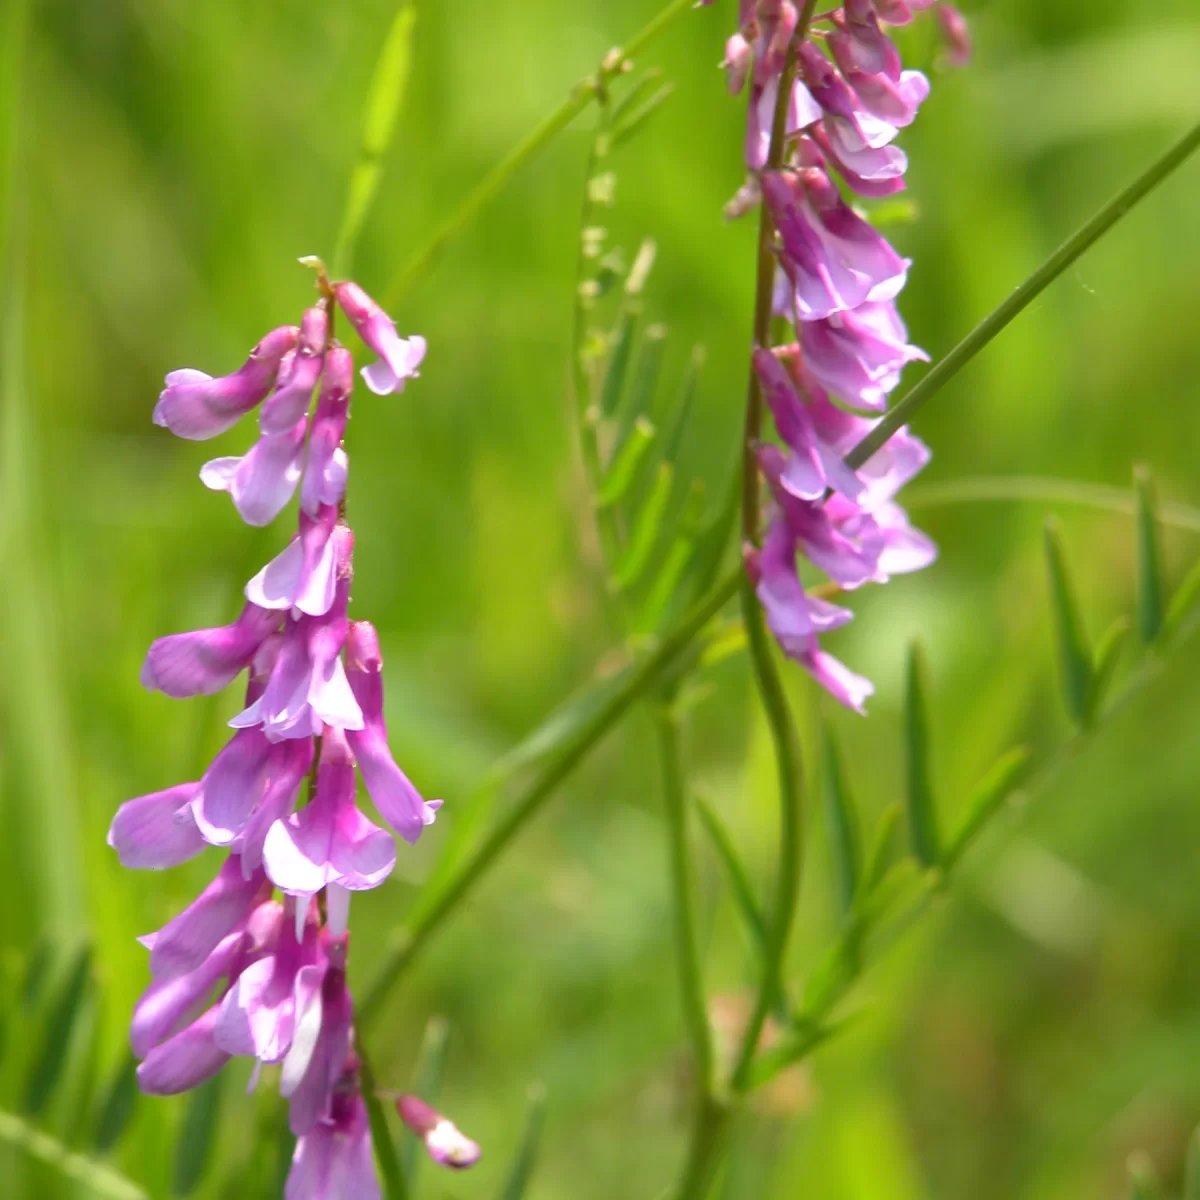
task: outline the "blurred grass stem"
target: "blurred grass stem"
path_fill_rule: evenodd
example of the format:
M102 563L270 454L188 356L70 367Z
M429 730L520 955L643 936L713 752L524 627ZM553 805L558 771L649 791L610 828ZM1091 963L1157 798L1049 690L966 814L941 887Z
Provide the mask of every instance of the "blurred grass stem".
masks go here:
M1164 153L1133 182L1084 225L963 340L898 401L867 437L846 456L847 465L860 467L935 394L981 351L1041 293L1200 147L1200 126L1199 122Z
M616 48L607 54L594 75L577 83L563 103L528 134L487 174L421 249L416 252L384 293L383 307L393 308L432 266L440 255L474 220L490 201L500 194L519 170L535 157L602 94L608 82L623 71L625 62L640 52L675 20L694 7L694 0L672 0L622 48Z

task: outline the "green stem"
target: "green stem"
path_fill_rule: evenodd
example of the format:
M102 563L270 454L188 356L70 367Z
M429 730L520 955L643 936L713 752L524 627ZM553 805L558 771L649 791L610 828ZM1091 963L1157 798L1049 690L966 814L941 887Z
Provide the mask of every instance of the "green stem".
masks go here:
M397 981L433 932L448 918L509 843L529 821L595 745L639 699L655 687L666 670L732 596L744 574L739 566L721 580L629 675L626 681L595 711L532 780L482 843L444 878L437 893L429 898L411 927L404 931L369 989L359 1011L359 1022L365 1029L380 1013L389 988Z
M670 868L673 896L673 916L680 989L685 1022L692 1044L697 1080L698 1103L702 1106L709 1102L714 1084L712 1039L702 975L696 949L692 867L689 849L687 790L680 743L679 717L673 706L673 697L667 696L656 707L654 713L663 778L664 806L668 829Z
M1200 147L1200 124L1197 124L1079 230L899 401L862 442L846 456L847 464L855 468L862 466L925 403L944 386L1041 293L1138 203Z
M475 188L435 233L428 243L412 257L384 294L384 308L395 307L416 282L425 274L440 255L474 220L482 209L504 189L515 174L534 158L587 108L610 80L622 71L622 64L640 51L680 16L694 6L693 0L673 0L621 49L616 49L607 55L594 76L577 83L565 101L512 149Z
M362 1095L367 1109L373 1146L384 1184L384 1196L389 1200L408 1200L409 1190L406 1178L387 1124L386 1114L376 1092L377 1083L367 1054L359 1037L354 1048L358 1054Z
M724 1155L734 1111L728 1102L708 1095L702 1097L695 1116L689 1150L680 1184L675 1194L677 1200L701 1200L709 1193Z

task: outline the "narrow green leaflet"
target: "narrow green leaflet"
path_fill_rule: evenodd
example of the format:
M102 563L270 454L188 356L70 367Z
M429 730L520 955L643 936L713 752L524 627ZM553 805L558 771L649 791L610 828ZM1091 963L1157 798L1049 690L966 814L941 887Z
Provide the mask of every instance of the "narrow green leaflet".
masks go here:
M1056 640L1064 702L1070 717L1077 727L1084 728L1089 720L1089 700L1093 690L1093 664L1065 560L1060 529L1052 518L1046 525L1045 544Z
M1112 623L1101 638L1096 649L1091 688L1088 704L1088 721L1091 726L1100 718L1129 629L1129 620L1122 615Z
M1031 756L1028 747L1017 747L1005 754L984 777L969 799L958 824L950 836L942 857L942 866L948 872L956 865L969 846L1005 803L1025 772Z
M835 869L840 909L843 917L851 913L858 890L862 867L862 839L855 802L850 792L837 745L831 730L827 727L823 730L824 772L824 795Z
M1161 636L1164 643L1174 639L1200 603L1200 559L1189 572L1175 593L1167 612Z
M535 1167L543 1131L546 1105L546 1092L543 1085L535 1084L530 1088L524 1128L519 1146L499 1196L499 1200L523 1200L527 1188Z
M887 873L895 856L899 838L899 830L902 817L902 808L899 802L894 802L881 813L865 857L860 888L860 902L867 897L880 885Z
M395 15L382 47L369 88L365 106L361 149L351 174L342 222L337 238L333 262L335 275L343 276L351 272L354 249L363 224L377 191L385 158L391 144L397 119L404 100L412 59L412 36L416 19L416 7L406 0Z
M694 346L687 369L674 409L674 413L662 442L662 455L665 460L674 462L677 458L682 445L683 438L688 428L700 377L706 355L702 346Z
M696 796L695 803L702 825L711 840L729 880L736 906L751 937L756 951L761 955L765 952L767 938L766 925L748 877L727 830L709 804L702 797Z
M626 496L638 475L639 471L656 439L657 431L651 421L644 416L640 416L635 421L630 433L616 454L601 484L596 500L598 507L611 507Z
M139 1094L136 1075L137 1060L130 1053L115 1072L100 1109L93 1144L95 1151L102 1154L108 1151L117 1144L132 1118Z
M941 859L936 809L931 782L927 704L927 673L923 651L917 642L910 645L908 661L905 725L907 757L907 808L913 849L919 860L927 867L936 865Z
M660 324L654 324L647 328L640 347L632 383L619 407L617 418L621 439L626 438L638 417L651 414L656 393L665 349L667 334L666 328Z
M1156 490L1148 470L1140 468L1134 473L1137 498L1137 629L1144 644L1150 645L1156 641L1163 629L1166 590L1164 581Z
M642 103L631 109L619 120L614 116L613 127L611 136L614 149L640 132L659 109L673 94L674 84L667 81L646 98Z
M77 951L63 985L50 1010L42 1030L43 1039L26 1086L23 1108L27 1114L38 1115L49 1100L66 1064L73 1033L87 1001L90 988L91 948L85 945Z
M630 538L614 569L613 584L618 590L626 590L638 582L649 563L660 533L671 495L673 479L673 469L671 464L663 462L659 466L649 495L635 519Z
M224 1072L218 1072L215 1076L191 1092L175 1155L172 1186L173 1195L190 1196L202 1182L215 1157L214 1149L223 1099Z
M621 312L612 337L612 350L601 390L599 410L601 416L610 417L617 411L623 392L638 321L639 313L635 307L627 305Z

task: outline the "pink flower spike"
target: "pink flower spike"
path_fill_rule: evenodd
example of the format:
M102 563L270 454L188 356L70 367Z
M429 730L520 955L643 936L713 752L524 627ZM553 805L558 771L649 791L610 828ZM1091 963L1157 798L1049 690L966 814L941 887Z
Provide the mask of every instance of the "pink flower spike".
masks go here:
M358 760L359 768L371 799L386 822L406 841L415 844L426 826L433 823L442 801L426 802L394 760L388 746L382 679L382 660L377 632L369 622L351 622L346 644L347 680L364 716L361 730L348 732L348 741Z
M375 1172L369 1124L363 1099L357 1093L346 1097L334 1094L332 1119L317 1124L298 1139L284 1192L285 1200L380 1200L381 1193Z
M270 887L262 872L254 872L249 880L245 879L237 856L230 854L213 881L192 904L155 933L141 940L151 946L150 969L154 979L174 977L196 969L227 935L245 927L255 909L269 895Z
M262 527L270 524L290 501L301 476L308 418L302 416L291 429L272 435L264 434L245 455L212 459L201 468L200 479L211 490L229 492L237 511L248 525Z
M335 505L326 505L313 518L303 511L299 517L299 534L245 586L245 596L254 604L266 610L281 611L295 608L309 616L323 616L333 605L339 566L348 563L354 539L348 527L343 526L341 534L337 532L338 513Z
M249 666L264 641L280 627L281 619L278 614L248 603L236 622L230 625L171 635L156 640L149 649L142 669L141 683L150 690L158 690L176 699L218 693Z
M278 386L264 404L260 413L260 429L264 435L280 435L292 430L300 421L307 418L314 389L321 375L328 330L328 316L323 308L313 307L305 311L295 354L280 374Z
M218 1010L214 1005L182 1031L153 1048L137 1069L138 1084L144 1093L154 1095L173 1095L195 1088L216 1074L231 1057L216 1045L213 1036Z
M242 368L230 375L214 378L201 371L184 369L169 373L153 415L154 424L168 428L177 436L191 440L206 440L224 432L264 399L277 375L282 359L296 345L299 334L297 327L281 327L268 334L255 348Z
M309 439L308 457L301 487L301 510L311 518L317 520L323 506L338 506L344 497L347 477L347 456L341 445L346 430L353 379L353 360L349 351L341 347L333 347L326 356L322 385Z
M397 1111L405 1125L423 1141L430 1156L439 1165L453 1169L467 1169L474 1165L482 1155L478 1144L462 1134L452 1122L416 1096L404 1095L396 1100Z
M178 865L196 856L205 844L193 818L192 801L200 785L196 783L186 783L166 790L132 799L121 805L113 819L107 837L108 845L117 851L122 866L131 869L160 870Z
M363 368L361 374L369 389L379 396L403 392L407 379L415 377L427 350L424 337L416 336L405 339L399 336L392 321L374 301L355 283L346 282L335 285L334 292L338 303L365 344L381 359Z
M395 866L395 846L391 836L371 822L356 808L354 759L343 733L330 727L323 736L315 799L302 810L283 821L276 821L267 834L263 853L265 870L274 884L288 894L308 897L333 882L349 890L365 890L379 886Z

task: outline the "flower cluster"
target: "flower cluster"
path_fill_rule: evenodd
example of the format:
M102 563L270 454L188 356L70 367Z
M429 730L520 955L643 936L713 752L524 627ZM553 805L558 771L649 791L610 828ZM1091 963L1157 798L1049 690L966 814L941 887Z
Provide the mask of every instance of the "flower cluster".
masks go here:
M774 314L791 322L795 338L789 345L753 348L753 367L783 445L759 445L758 462L774 501L762 548L747 547L747 562L770 628L782 647L840 701L860 711L873 686L820 649L819 635L846 624L853 613L805 591L797 567L798 553L829 576L833 593L925 567L937 557L935 545L912 527L893 497L930 459L928 448L903 427L858 471L845 465L844 456L872 429L882 411L906 364L928 357L910 343L895 305L910 266L846 197L885 197L904 189L907 158L895 142L930 91L923 73L905 69L884 25L903 25L934 0L854 0L807 23L812 8L789 0L740 0L740 30L728 40L724 64L734 93L750 87L745 154L751 178L730 206L734 214L761 202L775 232ZM969 53L963 20L956 11L943 4L938 10L951 61L963 62ZM782 104L783 155L770 155L777 109Z
M245 522L265 526L299 493L299 532L245 587L246 607L230 626L168 635L151 645L142 672L143 685L177 698L216 693L247 672L245 708L229 722L235 732L201 779L128 801L117 812L107 839L127 868L162 869L180 864L212 845L229 853L213 881L189 907L142 941L150 953L151 983L136 1007L130 1033L143 1092L170 1095L198 1086L237 1055L255 1059L254 1080L263 1065L275 1065L298 1142L286 1193L288 1200L378 1197L354 1040L353 1006L346 980L350 896L383 883L395 865L395 839L356 806L356 767L376 808L391 829L412 844L433 820L441 801L425 802L390 754L384 717L379 640L371 623L348 619L354 537L346 518L347 455L343 447L353 382L352 354L332 337L338 308L380 360L361 371L368 387L378 395L402 391L425 355L423 338L402 339L381 309L354 283L329 284L321 274L321 298L300 323L269 332L238 371L218 379L190 369L168 374L153 420L185 439L210 439L259 406L259 438L245 455L211 460L200 473L207 487L228 492Z

